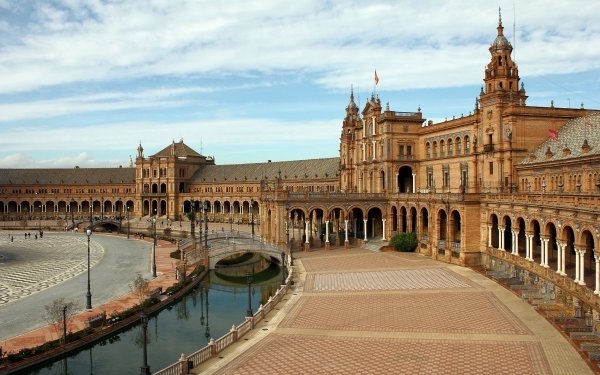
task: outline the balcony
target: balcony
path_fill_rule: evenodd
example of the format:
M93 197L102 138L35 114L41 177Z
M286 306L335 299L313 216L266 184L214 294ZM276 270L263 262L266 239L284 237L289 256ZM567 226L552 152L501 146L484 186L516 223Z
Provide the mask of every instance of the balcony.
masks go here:
M483 151L486 152L490 152L494 151L494 145L492 144L485 144L483 148Z

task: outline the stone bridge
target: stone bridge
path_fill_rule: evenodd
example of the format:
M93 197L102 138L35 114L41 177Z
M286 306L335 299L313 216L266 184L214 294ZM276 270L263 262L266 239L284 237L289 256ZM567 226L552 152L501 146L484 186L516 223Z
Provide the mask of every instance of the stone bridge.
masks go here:
M209 262L209 269L214 269L216 264L222 259L235 254L249 252L262 254L273 258L281 263L281 252L288 253L285 247L269 243L263 240L260 236L238 231L214 231L208 234L207 238ZM189 238L180 242L180 248L184 249L192 246L192 242Z

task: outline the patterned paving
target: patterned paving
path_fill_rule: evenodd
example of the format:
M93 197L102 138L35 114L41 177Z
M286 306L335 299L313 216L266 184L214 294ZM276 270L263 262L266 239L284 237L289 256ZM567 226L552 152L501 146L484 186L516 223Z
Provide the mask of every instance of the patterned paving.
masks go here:
M288 313L278 327L284 328L334 330L386 332L474 333L483 334L503 334L522 335L531 334L531 331L490 292L452 293L439 293L421 294L390 294L386 293L351 295L324 295L302 296L292 310Z
M14 235L14 242L10 242L7 235L0 238L0 251L3 255L3 259L0 259L0 305L9 303L48 288L83 273L87 270L87 237L71 237L47 236L42 239L25 239L19 235ZM90 266L94 265L103 257L104 249L97 243L91 240L90 247Z
M429 266L438 266L438 263L430 259L424 258L416 258L408 259L396 253L360 253L348 255L337 251L332 253L320 253L318 258L303 258L302 261L307 272L331 272L331 270L341 271L354 270L365 270L410 268Z
M388 271L360 272L355 272L320 274L309 274L306 278L304 290L308 292L328 292L351 291L386 290L426 289L467 288L473 286L468 280L444 268L428 268L423 269L412 269Z
M449 340L424 340L372 338L305 336L273 333L216 373L221 374L252 375L257 374L425 374L521 374L552 374L539 342L500 342Z

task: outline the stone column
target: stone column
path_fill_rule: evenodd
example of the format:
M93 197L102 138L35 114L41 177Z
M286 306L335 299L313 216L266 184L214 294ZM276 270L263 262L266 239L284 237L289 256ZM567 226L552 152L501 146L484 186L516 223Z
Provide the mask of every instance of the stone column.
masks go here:
M345 238L344 245L347 249L349 246L348 229L348 220L346 219L344 220L345 226Z
M549 238L542 238L543 257L543 261L542 266L546 268L549 268L548 257L548 250Z
M364 230L364 242L367 242L367 225L368 221L367 219L363 219L364 226L363 224Z
M412 193L416 193L416 174L413 173L412 176Z
M311 221L307 220L305 222L305 237L304 250L306 251L310 251L310 244L309 240L310 230L310 222Z
M325 248L326 250L330 248L329 235L329 220L326 220L325 222L326 226L325 235Z
M498 232L498 249L500 250L504 250L502 245L503 239L503 235L502 237L503 231L503 229L499 227L497 228Z
M579 281L580 285L586 286L584 285L586 285L584 275L585 277L585 266L584 268L585 262L585 256L586 250L584 249L580 249L579 252L580 258L579 265L580 263Z
M511 230L512 234L512 254L517 255L519 255L518 250L518 232L514 231L516 230Z
M595 289L594 294L599 295L600 295L600 259L598 255L594 253L595 261Z
M561 269L561 275L566 276L566 245L564 242L562 245L562 251L561 258L562 256Z
M499 242L500 250L506 251L505 246L505 228L499 228L499 237L500 235Z
M525 242L526 246L525 255L525 259L529 260L530 258L530 236L529 234L525 234Z
M399 173L396 173L396 178L395 182L396 186L396 192L400 192L399 187L399 180L398 182L399 177Z
M575 279L575 283L580 284L580 261L579 250L580 249L574 248L576 254L575 255Z
M488 225L488 247L491 248L492 246L492 226L490 225Z
M383 227L383 231L382 240L385 241L386 239L386 220L384 217L382 220Z
M556 273L561 274L562 266L562 247L560 242L556 241L557 253L557 266Z

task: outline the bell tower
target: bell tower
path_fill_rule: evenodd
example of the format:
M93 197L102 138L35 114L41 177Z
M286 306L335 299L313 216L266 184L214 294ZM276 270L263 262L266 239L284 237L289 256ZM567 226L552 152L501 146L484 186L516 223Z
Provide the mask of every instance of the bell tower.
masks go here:
M349 103L346 108L346 115L344 119L340 139L340 169L341 175L340 177L341 189L347 192L355 190L356 184L354 173L354 166L356 162L356 144L357 134L362 128L362 121L359 114L359 110L354 100L353 89L352 87L351 91Z
M522 82L519 88L519 81L520 81L517 64L512 60L511 55L513 47L504 35L504 29L502 22L501 14L499 9L499 20L497 30L497 35L489 48L491 59L485 70L484 85L481 90L479 100L482 106L492 105L500 102L521 105L525 105L527 97Z

